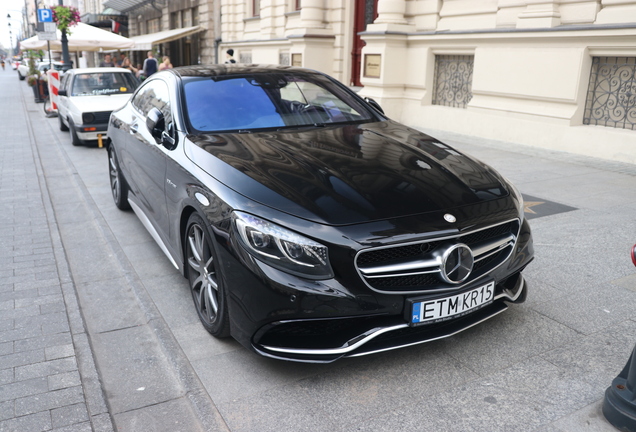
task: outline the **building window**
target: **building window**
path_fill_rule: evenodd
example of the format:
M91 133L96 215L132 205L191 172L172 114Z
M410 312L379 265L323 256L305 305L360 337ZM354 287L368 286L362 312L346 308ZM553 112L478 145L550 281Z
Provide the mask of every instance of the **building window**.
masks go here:
M472 81L474 61L474 55L439 55L435 57L435 68L433 94L433 104L460 108L465 108L472 98Z
M171 29L175 29L179 28L180 18L180 12L174 12L170 14L170 27Z
M300 10L301 8L301 0L294 0L295 6L295 10Z
M187 9L182 11L182 24L181 28L185 28L193 26L192 25L192 11L191 9Z
M252 17L259 17L260 15L260 0L252 0Z
M279 64L282 65L289 66L290 64L290 53L288 52L279 52Z
M594 57L592 67L583 122L586 125L598 125L617 128L636 130L636 57Z
M250 64L252 63L252 53L250 52L240 52L239 55L239 63Z
M146 22L147 26L147 33L155 33L160 31L161 30L160 25L160 18L156 18L156 19L147 20Z

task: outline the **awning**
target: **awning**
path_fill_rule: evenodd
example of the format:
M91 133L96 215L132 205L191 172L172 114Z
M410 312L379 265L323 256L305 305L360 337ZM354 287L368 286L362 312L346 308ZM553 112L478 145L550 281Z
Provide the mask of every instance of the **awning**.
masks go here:
M95 51L125 49L132 49L134 44L132 40L87 24L80 23L70 28L72 34L68 36L68 47L70 51ZM30 38L20 42L21 49L46 49L47 45L47 40L38 40L38 36L34 36ZM61 32L57 29L57 40L50 41L51 50L61 51Z
M130 37L135 43L135 47L134 50L151 50L153 45L155 45L172 41L203 31L204 29L199 26L190 27L168 30L149 34Z
M126 13L130 11L141 7L151 2L151 0L107 0L102 2L102 7L107 8L111 8L120 12Z

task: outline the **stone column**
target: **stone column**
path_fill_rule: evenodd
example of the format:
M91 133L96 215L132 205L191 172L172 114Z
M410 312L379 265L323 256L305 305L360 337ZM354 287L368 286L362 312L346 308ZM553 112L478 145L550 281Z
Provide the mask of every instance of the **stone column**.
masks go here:
M378 0L378 15L373 24L368 24L366 31L369 32L384 32L389 31L404 32L408 33L409 32L415 31L415 25L409 24L405 18L406 6L406 0Z
M525 10L518 16L516 27L519 28L533 28L554 27L561 24L561 15L559 9L559 0L525 0L527 5Z
M325 0L302 0L300 15L301 23L301 27L310 28L324 28L325 24L324 20L325 6Z
M260 17L261 37L264 39L269 39L275 37L276 31L274 19L274 0L261 0L260 5Z
M606 24L636 22L636 0L601 0L602 9L598 12L595 24Z
M378 0L378 16L374 22L380 24L408 24L404 17L406 9L406 0Z
M420 0L415 2L411 2L411 11L410 15L414 16L416 30L436 30L440 18L439 14L441 9L442 4L442 0ZM407 12L408 14L408 7Z

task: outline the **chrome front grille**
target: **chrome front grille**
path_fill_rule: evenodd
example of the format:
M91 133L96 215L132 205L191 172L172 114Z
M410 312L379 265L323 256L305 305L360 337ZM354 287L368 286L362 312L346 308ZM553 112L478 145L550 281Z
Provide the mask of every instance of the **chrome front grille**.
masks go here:
M520 221L516 219L477 230L418 242L372 248L360 251L356 256L355 265L360 276L369 287L382 293L408 293L446 291L457 289L491 271L505 262L512 253L520 228ZM470 276L460 284L447 283L442 276L442 268L445 262L445 252L457 244L465 244L472 252L474 262Z

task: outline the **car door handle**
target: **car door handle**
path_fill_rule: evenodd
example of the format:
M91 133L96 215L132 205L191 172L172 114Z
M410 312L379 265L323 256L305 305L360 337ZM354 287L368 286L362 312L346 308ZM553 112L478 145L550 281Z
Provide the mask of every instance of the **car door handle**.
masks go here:
M138 124L136 123L132 123L130 127L130 132L133 133L137 133L138 131Z

